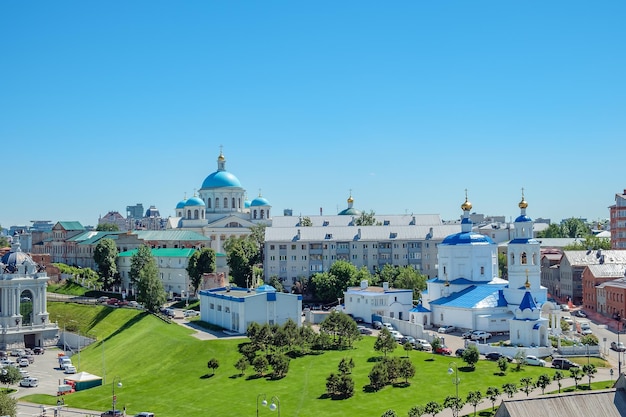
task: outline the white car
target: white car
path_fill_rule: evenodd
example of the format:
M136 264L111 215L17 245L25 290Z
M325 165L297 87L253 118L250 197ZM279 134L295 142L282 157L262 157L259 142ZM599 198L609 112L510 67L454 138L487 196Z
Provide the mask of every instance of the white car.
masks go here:
M385 322L384 324L383 322L383 326L387 328L390 332L395 330L395 329L391 323L389 323Z
M26 358L21 358L23 359L19 359L18 364L21 367L28 367L30 363L28 359Z
M75 374L77 371L75 366L73 365L67 365L65 368L64 373L69 374Z
M620 342L618 343L614 341L612 342L611 343L611 349L618 352L622 352L626 351L626 347L623 342Z
M398 331L394 330L393 330L389 332L395 340L396 342L400 342L403 337L404 339L404 335Z
M525 360L526 364L534 366L539 366L543 367L547 364L544 360L540 359L535 356L531 355L525 356Z
M439 327L438 332L439 333L451 333L455 331L456 329L456 327L451 325L446 325Z
M492 337L492 334L485 331L474 331L471 336L470 335L471 340L481 340L488 339Z
M25 378L24 378L20 381L19 385L23 387L37 387L38 385L38 380L37 378L27 377Z
M198 311L194 310L185 310L183 313L184 317L195 317L200 315L200 313Z
M416 339L414 346L415 346L415 349L419 350L428 351L428 352L432 351L432 346L427 340L423 339Z

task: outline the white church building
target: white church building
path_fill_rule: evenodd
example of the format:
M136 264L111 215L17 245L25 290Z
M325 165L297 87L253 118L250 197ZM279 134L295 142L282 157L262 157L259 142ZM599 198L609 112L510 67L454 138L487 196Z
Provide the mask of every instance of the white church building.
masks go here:
M521 211L514 223L514 237L508 244L508 281L499 277L497 245L490 237L473 232L470 217L472 205L466 198L461 207L463 212L461 232L446 237L438 246L438 276L427 282L427 290L423 292L421 303L409 312L409 321L427 326L453 325L460 329L481 330L492 332L509 332L511 344L517 346L549 346L549 327L560 328L560 310L552 303L547 301L547 289L540 284L540 242L533 238L533 220L526 215L527 204L522 193L522 200L518 205ZM553 322L549 323L548 317L552 317Z

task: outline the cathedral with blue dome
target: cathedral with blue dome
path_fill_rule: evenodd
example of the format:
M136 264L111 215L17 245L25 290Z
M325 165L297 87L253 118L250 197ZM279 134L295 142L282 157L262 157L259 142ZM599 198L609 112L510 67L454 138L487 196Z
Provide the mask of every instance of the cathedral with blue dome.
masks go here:
M460 329L479 330L490 332L509 332L511 344L518 346L549 346L548 336L550 327L560 328L558 321L549 323L549 316L558 317L556 305L547 301L547 289L540 284L540 242L533 238L533 221L526 213L527 204L522 192L522 199L518 205L521 211L514 223L514 238L509 242L507 255L508 279L499 278L497 245L490 237L473 232L470 216L472 205L466 197L461 207L463 214L460 232L446 237L438 246L438 276L427 282L427 289L422 295L421 304L411 311L411 321L427 325L453 325Z
M219 252L223 252L223 243L229 236L244 236L250 234L250 227L261 224L271 226L271 205L268 200L260 194L250 202L246 198L246 191L237 177L226 169L226 159L221 149L217 161L217 170L208 175L203 181L199 190L191 198L185 198L176 204L175 211L176 215L168 220L168 228L175 229L192 230L211 238L211 248Z

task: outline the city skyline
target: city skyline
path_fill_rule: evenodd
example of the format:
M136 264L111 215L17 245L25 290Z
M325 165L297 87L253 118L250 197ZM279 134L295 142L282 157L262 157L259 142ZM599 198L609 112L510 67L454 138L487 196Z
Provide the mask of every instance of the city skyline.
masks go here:
M594 221L608 218L615 194L626 189L625 179L611 173L613 167L621 167L625 134L626 59L621 42L625 35L626 4L612 0L594 8L582 1L540 3L463 2L429 3L399 2L387 6L376 2L254 3L239 4L192 1L179 4L157 1L91 3L34 1L0 3L0 39L5 63L0 69L0 129L7 180L13 184L3 199L0 226L29 225L31 220L74 221L96 226L99 216L139 203L156 206L163 217L173 216L177 202L196 193L205 178L216 170L220 147L226 158L226 169L238 177L250 200L261 194L271 203L273 217L290 208L294 215L332 215L345 208L350 194L357 209L378 214L439 214L445 220L459 219L466 189L475 213L516 218L523 188L531 218L549 218L554 222L573 217Z

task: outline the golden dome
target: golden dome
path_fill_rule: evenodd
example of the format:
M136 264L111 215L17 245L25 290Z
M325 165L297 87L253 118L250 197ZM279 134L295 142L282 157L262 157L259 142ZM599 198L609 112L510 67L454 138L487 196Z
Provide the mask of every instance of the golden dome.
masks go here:
M472 209L472 205L471 202L469 202L467 198L466 198L465 202L461 205L462 210L465 211L470 211Z
M528 205L528 204L523 197L522 199L519 203L518 205L520 209L526 209Z
M348 203L353 203L354 199L351 197L353 196L349 196L349 198L347 200Z
M222 161L226 159L225 158L223 154L221 152L219 156L218 155L218 160Z

